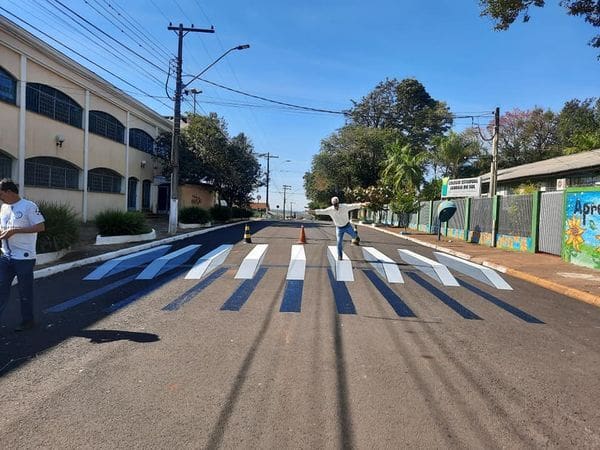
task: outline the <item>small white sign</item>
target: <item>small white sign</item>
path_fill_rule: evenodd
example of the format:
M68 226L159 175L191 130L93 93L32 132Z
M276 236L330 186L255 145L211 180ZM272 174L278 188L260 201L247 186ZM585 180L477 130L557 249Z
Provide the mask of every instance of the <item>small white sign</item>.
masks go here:
M459 179L453 179L443 180L442 195L443 198L458 197L479 197L481 193L481 180L478 176L477 178Z
M561 178L556 180L556 190L558 191L565 190L567 187L567 182L566 178Z

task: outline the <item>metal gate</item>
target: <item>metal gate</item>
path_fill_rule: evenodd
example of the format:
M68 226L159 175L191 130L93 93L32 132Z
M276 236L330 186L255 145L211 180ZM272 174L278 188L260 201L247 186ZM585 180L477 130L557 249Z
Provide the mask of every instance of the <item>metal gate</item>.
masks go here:
M540 209L539 228L538 234L539 238L538 251L558 255L560 255L562 247L563 225L562 221L564 205L564 192L543 192L541 195Z

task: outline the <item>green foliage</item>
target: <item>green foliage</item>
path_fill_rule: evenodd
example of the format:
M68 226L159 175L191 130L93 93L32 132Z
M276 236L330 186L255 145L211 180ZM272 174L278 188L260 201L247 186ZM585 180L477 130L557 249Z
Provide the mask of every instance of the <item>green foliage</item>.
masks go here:
M399 131L412 146L415 151L424 149L430 142L433 137L440 136L449 129L452 123L452 117L448 107L445 103L432 98L421 83L417 79L408 78L401 81L394 79L387 79L381 82L368 94L358 102L353 101L354 107L348 112L353 124L369 127L393 129Z
M589 98L582 101L575 99L566 102L563 107L558 117L558 134L564 154L571 154L594 149L600 148L600 99Z
M252 217L253 213L252 210L245 208L233 207L232 210L232 218L247 218Z
M433 161L443 169L443 175L452 178L459 178L461 173L466 165L469 165L474 158L479 156L481 152L479 143L471 138L468 133L457 133L450 131L447 135L433 139L434 145L431 151Z
M441 198L441 194L442 180L440 179L433 179L424 183L420 193L419 194L418 198L422 201L437 200Z
M530 182L526 183L523 183L518 186L515 190L515 194L520 195L531 194L537 192L539 189L539 184L533 183L534 182Z
M193 206L182 208L179 212L179 222L186 224L204 224L210 222L210 215L209 211L203 208Z
M143 213L139 211L133 211L107 210L99 213L95 218L95 221L98 231L101 236L135 235L149 233L151 230L147 224L146 219Z
M390 186L393 191L398 192L405 190L417 191L423 179L424 168L427 155L425 152L415 153L413 149L409 144L403 145L398 141L386 146L386 159L384 163L384 168L382 172L382 180L385 185Z
M79 241L79 228L80 224L77 216L72 207L66 204L59 204L42 201L37 204L45 220L45 231L38 234L36 249L37 253L55 252L67 248Z
M210 210L210 214L214 221L220 222L224 222L232 218L232 212L231 208L215 205Z
M343 127L327 138L322 141L320 151L313 158L310 172L306 173L304 177L304 187L308 198L319 204L328 205L331 197L335 195L342 197L344 189L359 187L365 188L377 184L385 155L385 146L401 137L395 130L369 128L361 126L352 125Z
M514 21L522 14L524 23L530 20L529 10L530 6L541 7L545 6L545 0L479 0L481 11L481 15L491 17L495 22L494 30L507 30ZM589 0L561 0L560 5L566 8L569 15L580 16L588 23L595 27L600 27L600 2ZM589 42L589 45L596 48L600 48L600 33Z
M419 209L420 205L419 201L415 192L410 190L405 190L397 192L394 198L390 203L390 208L394 213L401 214L409 214L415 212Z

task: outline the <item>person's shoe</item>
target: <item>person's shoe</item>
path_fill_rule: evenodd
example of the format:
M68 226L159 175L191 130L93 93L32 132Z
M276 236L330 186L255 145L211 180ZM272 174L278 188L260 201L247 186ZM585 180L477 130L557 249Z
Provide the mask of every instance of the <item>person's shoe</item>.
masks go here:
M360 238L356 237L358 238L354 239L351 241L352 245L360 246Z
M31 320L32 321L26 321L22 322L19 326L18 325L15 329L16 332L21 332L33 329L35 326L35 322Z

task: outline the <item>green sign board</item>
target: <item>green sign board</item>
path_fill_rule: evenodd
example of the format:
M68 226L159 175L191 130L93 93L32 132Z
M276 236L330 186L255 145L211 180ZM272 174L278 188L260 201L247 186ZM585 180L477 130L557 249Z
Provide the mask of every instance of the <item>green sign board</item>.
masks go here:
M566 191L565 196L563 247L562 255L565 260L572 263L592 268L600 269L600 188L573 188Z

